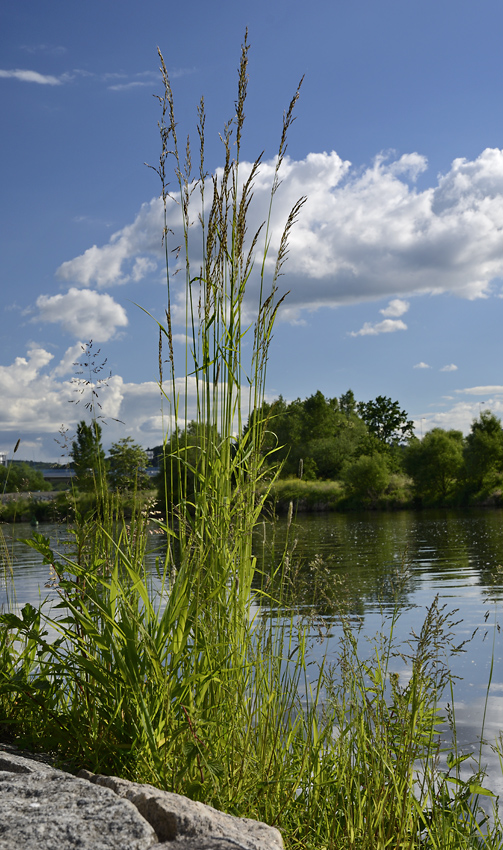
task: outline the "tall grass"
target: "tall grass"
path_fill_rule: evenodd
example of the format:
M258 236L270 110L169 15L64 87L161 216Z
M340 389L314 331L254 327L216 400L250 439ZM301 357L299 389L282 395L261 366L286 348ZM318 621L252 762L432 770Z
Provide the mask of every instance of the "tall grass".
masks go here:
M171 88L162 55L161 142L160 174L165 210L164 238L168 293L166 324L159 323L160 385L172 434L165 443L166 517L161 521L137 510L127 525L107 503L94 521L76 517L73 548L65 554L55 552L46 538L35 533L28 543L44 555L59 594L59 608L49 616L44 607L6 611L0 618L0 731L23 745L54 751L73 766L153 783L240 815L262 819L281 828L288 848L501 847L499 821L489 826L478 807L479 777L461 781L458 755L454 748L448 775L440 769L439 701L450 680L444 648L451 643L449 619L434 604L407 660L410 673L402 684L393 672L395 619L376 643L368 660L362 660L357 636L343 615L339 658L314 666L308 653L312 624L303 620L287 598L293 552L259 576L251 539L274 476L261 448L267 423L255 415L244 430L249 411L263 409L268 351L279 302L277 286L291 229L303 203L301 199L288 216L275 260L270 264L271 218L247 242L246 221L260 159L251 165L240 162L247 80L248 43L245 39L239 64L236 114L223 133L225 164L218 177L208 179L204 167L204 108L199 109L200 165L194 183L188 147L180 156ZM182 225L188 345L182 370L182 399L173 342L171 258L168 205L172 203L167 164L172 160ZM271 204L277 191L298 89L285 115L271 191ZM145 554L150 531L160 530L166 542L154 573L146 571ZM200 265L192 269L191 198L200 198ZM195 386L197 444L190 443L188 389ZM248 292L257 293L253 319ZM265 246L259 260L254 257L259 243Z

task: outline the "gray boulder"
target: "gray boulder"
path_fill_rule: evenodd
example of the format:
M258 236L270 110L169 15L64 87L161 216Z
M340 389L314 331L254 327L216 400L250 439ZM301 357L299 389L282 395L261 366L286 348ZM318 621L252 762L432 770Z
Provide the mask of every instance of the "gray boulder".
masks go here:
M282 850L283 844L281 833L276 829L258 821L235 817L217 810L212 807L176 794L158 789L148 784L138 784L114 777L96 775L81 771L80 776L84 776L97 785L111 789L119 796L132 802L143 816L153 827L161 842L172 842L177 839L184 839L184 847L188 850L187 839L198 839L203 836L214 839L224 839L245 850Z
M17 770L13 773L5 771L5 766L0 774L0 849L5 850L69 850L74 847L82 850L147 850L158 841L155 831L140 814L133 804L104 788L99 788L85 781L59 771L45 769L28 773Z
M0 746L0 850L130 850L255 850L284 850L280 831L260 822L231 816L198 802L151 786L81 771L78 778L54 768L47 757L26 757L13 749Z

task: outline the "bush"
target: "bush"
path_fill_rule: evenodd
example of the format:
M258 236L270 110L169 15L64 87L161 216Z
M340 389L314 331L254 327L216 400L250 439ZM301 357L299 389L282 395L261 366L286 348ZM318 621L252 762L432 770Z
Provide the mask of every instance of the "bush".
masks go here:
M362 455L356 460L345 465L342 471L341 476L349 494L355 496L363 502L363 504L374 506L379 498L390 484L391 476L384 454L375 454L371 456Z

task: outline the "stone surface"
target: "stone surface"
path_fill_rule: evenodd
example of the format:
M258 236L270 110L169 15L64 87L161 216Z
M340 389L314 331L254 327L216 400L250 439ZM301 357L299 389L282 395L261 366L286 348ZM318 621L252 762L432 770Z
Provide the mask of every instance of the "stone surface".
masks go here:
M182 838L178 840L170 841L161 844L157 844L150 850L243 850L247 850L247 845L244 845L233 839L227 838L215 838L204 835L196 838Z
M276 829L258 821L235 817L217 810L207 805L170 792L160 790L150 785L133 783L114 777L96 775L89 777L91 782L111 789L117 794L131 801L154 829L158 836L160 842L172 842L176 839L196 838L203 836L234 841L237 846L250 850L282 850L283 844L281 833Z
M38 762L33 762L34 770L23 764L21 757L2 756L0 775L0 850L82 850L147 850L159 842L155 832L129 801L119 798L112 791L94 786L86 781L50 768ZM5 764L9 759L12 770Z
M260 822L231 816L199 802L143 784L134 783L114 777L96 775L84 770L77 777L53 768L49 757L26 757L13 748L0 745L0 850L127 850L244 850L283 850L283 841L279 831Z

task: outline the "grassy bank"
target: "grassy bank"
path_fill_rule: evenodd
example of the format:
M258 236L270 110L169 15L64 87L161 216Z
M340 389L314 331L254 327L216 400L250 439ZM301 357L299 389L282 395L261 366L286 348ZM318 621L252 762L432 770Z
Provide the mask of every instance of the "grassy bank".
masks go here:
M60 599L54 615L26 604L19 612L13 593L11 609L0 615L0 734L25 747L53 752L71 765L153 784L204 801L232 814L257 818L279 827L291 850L501 847L502 833L498 817L488 824L479 806L482 778L477 764L470 779L462 778L452 713L445 719L453 734L442 770L441 700L451 698L450 655L456 652L452 618L433 601L421 631L406 648L396 646L397 610L362 658L358 648L358 634L346 612L340 586L333 588L342 640L335 657L314 666L309 648L316 624L296 608L288 590L295 567L288 545L278 566L258 571L251 538L276 482L263 444L267 422L257 415L241 439L249 410L262 410L269 347L280 296L276 285L287 253L288 235L303 202L299 201L286 220L283 235L274 234L278 254L268 257L272 239L267 220L257 233L247 234L246 222L261 159L251 165L240 160L247 82L247 42L241 50L235 116L223 130L224 168L209 182L204 166L204 107L199 107L200 164L193 178L189 153L179 154L172 93L162 56L161 155L158 167L166 213L164 235L168 307L165 324L158 323L160 379L166 425L164 468L167 501L162 522L139 509L126 521L104 490L98 493L96 515L75 514L73 546L57 553L40 534L26 542L44 556ZM179 377L171 327L172 257L167 210L175 190L180 208L188 348ZM271 205L277 192L298 90L285 114L271 190ZM155 572L145 570L145 553L150 531L160 530L163 543ZM198 450L188 443L189 389L196 399ZM400 681L392 667L398 651L406 652L407 672ZM4 582L9 583L8 554L0 546ZM174 156L175 189L169 188L168 165ZM196 214L188 214L194 199L201 201ZM202 258L194 270L190 262L193 255Z
M446 848L501 847L503 836L498 818L490 826L479 804L485 793L483 776L476 761L471 775L461 776L466 757L456 750L454 715L442 716L441 703L452 698L449 659L456 651L452 618L434 602L426 614L422 630L407 647L398 646L394 637L399 617L398 610L368 647L364 657L358 647L358 632L344 613L344 588L332 588L342 636L337 654L316 667L310 662L309 649L313 626L291 607L286 589L282 598L269 598L278 577L265 577L261 588L249 599L260 607L236 633L207 615L209 606L181 578L160 568L158 576L147 575L141 567L148 529L148 519L140 516L113 541L103 529L76 529L74 555L58 555L41 536L31 542L50 562L64 609L55 617L28 606L0 617L0 737L32 750L56 753L66 764L149 783L201 800L233 814L261 819L282 829L287 848ZM406 653L408 674L401 680L394 671L397 652ZM290 566L286 558L279 587L287 588ZM225 627L229 643L224 647L214 636ZM48 628L57 630L58 639L47 643ZM284 619L279 622L274 609L281 604Z
M273 509L280 515L287 514L292 502L297 512L314 512L337 511L341 512L371 510L379 511L410 510L433 508L460 508L503 507L503 497L500 489L484 490L474 494L456 495L446 499L419 500L415 496L411 480L403 474L393 474L386 490L377 496L349 493L342 481L303 480L296 478L276 479L268 491L266 503L269 510Z
M269 507L274 507L278 513L288 513L289 505L292 501L297 510L303 512L367 510L395 510L415 507L411 483L407 476L396 474L391 476L391 481L385 492L376 496L371 493L358 494L350 493L341 481L302 480L298 478L282 479L275 480L270 488L267 499Z
M10 494L4 498L0 506L0 523L33 522L41 523L52 522L74 521L77 515L82 516L96 512L100 503L100 497L93 493L87 493L75 491L60 491L53 494L44 493L42 498L35 494ZM137 509L141 509L146 506L152 506L157 497L157 490L144 490L135 492L110 493L110 501L114 503L114 509L120 515L127 519L131 518Z

